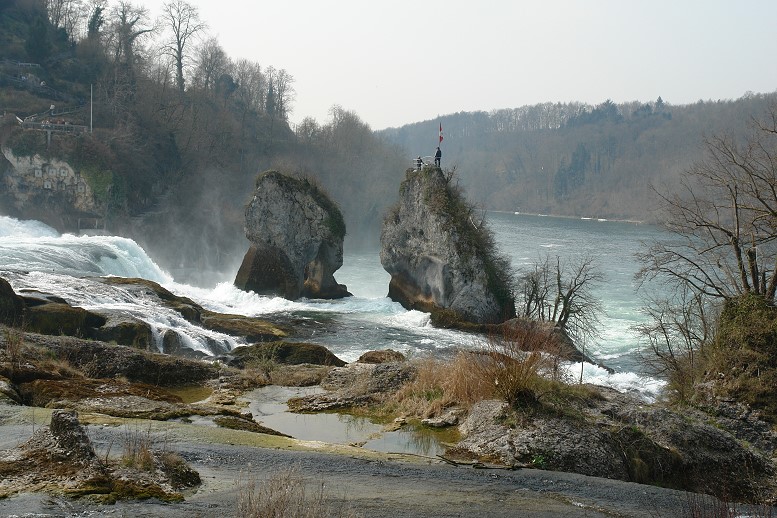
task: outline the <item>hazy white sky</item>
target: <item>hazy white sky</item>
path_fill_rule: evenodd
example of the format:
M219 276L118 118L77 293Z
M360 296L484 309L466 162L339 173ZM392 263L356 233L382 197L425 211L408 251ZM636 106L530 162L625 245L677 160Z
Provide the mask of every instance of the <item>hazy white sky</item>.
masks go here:
M296 100L291 118L294 123L309 115L324 123L334 103L354 112L375 130L430 119L453 112L510 108L543 102L581 101L597 104L609 98L616 102L654 100L659 96L672 105L704 100L737 99L748 91L764 93L777 91L777 0L388 0L384 2L364 0L190 0L231 59L246 58L266 66L286 69L295 79ZM132 3L146 5L154 17L159 13L160 0L141 0Z

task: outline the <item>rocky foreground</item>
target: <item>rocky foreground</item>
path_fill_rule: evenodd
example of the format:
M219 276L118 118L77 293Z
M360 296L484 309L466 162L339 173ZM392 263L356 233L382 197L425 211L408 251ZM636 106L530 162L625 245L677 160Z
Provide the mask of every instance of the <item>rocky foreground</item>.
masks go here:
M323 487L328 505L343 511L335 516L395 517L462 516L603 517L682 516L682 510L702 506L712 508L712 500L666 489L564 473L557 473L533 469L509 470L476 469L465 466L457 467L424 459L372 453L353 447L328 447L322 444L305 444L281 437L270 443L262 434L177 423L162 423L153 421L141 428L174 451L199 473L202 482L197 487L181 491L185 500L164 502L157 498L117 500L114 504L98 503L86 496L75 498L55 492L22 492L0 500L1 515L86 516L101 515L191 518L234 516L250 485L291 469L303 474L311 494ZM0 404L0 449L12 447L30 438L30 414ZM120 440L124 425L102 423L82 414L95 449L101 456Z
M420 416L392 402L419 377L419 364L390 351L375 352L348 366L321 346L278 340L285 332L269 323L232 315L213 314L146 281L111 279L157 295L162 302L203 325L214 326L256 343L221 356L217 362L150 352L144 347L142 326L121 326L117 319L94 317L38 294L8 295L1 309L7 322L13 322L17 311L42 316L28 322L74 322L82 332L97 333L109 330L128 344L32 332L15 327L0 326L0 427L3 437L0 464L2 506L39 505L55 500L72 509L116 503L159 516L159 502L180 502L164 508L172 517L192 512L191 502L214 507L196 507L203 516L231 513L242 494L234 484L302 464L302 477L332 478L340 491L330 499L351 502L368 516L380 516L381 501L411 516L451 516L478 509L490 516L509 516L519 507L530 515L643 516L648 503L657 507L654 516L678 516L677 510L714 502L773 503L777 494L774 459L777 437L771 425L743 404L711 399L706 407L674 409L599 387L575 386L560 404L549 391L511 402L486 398L469 406L442 404ZM245 391L270 384L293 386L321 385L323 393L288 401L291 409L298 412L351 411L393 417L396 426L458 427L463 438L443 456L432 458L379 454L359 448L298 441L261 425L240 400ZM422 391L421 397L433 402L440 395L434 389ZM390 498L388 487L418 499ZM30 491L53 495L51 501L29 496ZM689 494L660 490L656 486L687 490ZM75 418L87 428L79 433ZM322 451L346 455L335 459ZM144 451L139 460L132 450Z
M536 468L673 487L716 495L726 500L771 501L774 494L774 468L771 457L777 443L774 432L754 414L732 405L720 409L718 417L691 410L682 414L606 389L591 387L586 399L579 400L579 412L573 415L536 414L531 418L523 417L499 401L484 401L467 410L448 409L441 415L426 420L427 426L459 426L464 438L441 459L424 459L427 463L499 468L499 472ZM197 415L214 425L273 439L272 447L310 448L306 444L287 439L257 423L241 404L239 396L247 389L274 382L266 373L246 368L256 350L247 349L234 363L244 369L143 352L126 347L70 338L25 334L25 354L8 363L8 340L14 331L6 329L0 388L10 422L18 421L31 407L75 409L87 422L115 426L124 420L147 419L149 429L169 426L184 442L201 433L198 426L181 424ZM288 402L297 411L369 408L380 403L414 377L415 365L384 352L377 360L372 358L342 367L315 366L311 364L276 366L270 374L279 382L301 384L319 383L328 391ZM109 500L122 499L103 485L94 485L94 477L72 481L60 486L53 484L35 485L26 478L35 469L29 465L17 473L9 469L17 459L42 460L41 473L47 473L45 466L59 458L81 459L77 447L71 455L63 444L79 444L39 438L41 431L17 452L5 452L4 484L0 488L6 498L33 488L62 495L109 495ZM210 396L189 403L175 393L176 384L165 386L142 382L173 365L188 387L196 378ZM35 451L45 444L55 444L48 457L20 452ZM347 454L379 459L377 454L344 447ZM94 377L75 374L76 366L85 367ZM118 494L127 499L139 498L136 494ZM96 358L108 359L101 370ZM181 498L168 491L167 499ZM142 357L147 367L137 369ZM87 356L92 362L78 363Z

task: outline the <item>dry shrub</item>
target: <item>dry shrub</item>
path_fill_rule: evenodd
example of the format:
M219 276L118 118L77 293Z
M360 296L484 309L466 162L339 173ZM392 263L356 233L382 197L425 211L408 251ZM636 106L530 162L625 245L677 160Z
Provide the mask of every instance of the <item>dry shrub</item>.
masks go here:
M278 365L270 374L271 384L285 386L302 387L319 385L333 367L307 364L300 365Z
M479 375L472 365L481 359L479 353L460 351L452 360L444 360L428 357L417 360L416 375L413 380L402 387L394 397L394 401L398 406L398 410L404 414L426 418L441 413L446 407L457 406L468 407L481 400L494 397L493 384Z
M775 516L775 509L768 505L755 505L739 504L725 501L709 495L693 493L685 493L685 498L681 505L682 509L681 518L737 518L741 517L756 518L770 518Z
M155 468L154 456L152 451L153 443L150 432L150 428L144 432L138 426L132 427L126 425L124 430L123 439L123 450L121 460L122 465L144 471L153 471Z
M310 518L327 517L354 518L360 515L349 509L344 501L334 502L328 500L325 494L325 485L322 481L312 492L307 489L305 479L300 474L298 468L293 467L277 473L265 480L259 481L253 479L239 484L239 490L236 514L238 518Z
M5 347L6 359L13 365L20 365L22 361L22 350L24 343L24 332L18 329L8 327L4 329Z
M74 367L67 359L46 358L39 363L38 368L46 372L54 373L64 378L81 378L85 377L84 373L76 367Z
M549 326L536 322L527 321L505 328L502 335L493 335L489 337L481 361L475 362L472 366L479 376L491 381L496 395L512 406L517 407L536 404L545 391L556 385L552 381L559 381L561 377L560 364L562 345L558 337Z
M161 471L165 473L169 479L172 486L177 489L187 488L197 486L202 482L198 472L191 468L186 461L180 454L170 451L163 451L158 454L158 458Z
M445 408L456 406L468 408L481 400L499 398L516 407L532 405L548 393L556 391L561 387L560 352L564 348L558 337L548 325L527 321L503 329L503 334L490 336L485 347L479 350L461 351L451 360L444 360L428 357L417 361L415 378L396 393L392 402L400 413L424 418L440 414Z

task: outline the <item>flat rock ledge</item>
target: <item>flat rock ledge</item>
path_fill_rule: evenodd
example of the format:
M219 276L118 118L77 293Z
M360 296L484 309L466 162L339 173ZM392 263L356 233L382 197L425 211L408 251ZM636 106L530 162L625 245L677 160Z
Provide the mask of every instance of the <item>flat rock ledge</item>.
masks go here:
M657 405L648 405L634 397L598 386L600 396L586 402L578 416L536 415L529 417L512 411L504 402L493 400L480 402L473 406L460 428L463 439L450 453L465 458L477 458L510 466L532 467L656 485L709 494L727 500L762 503L777 501L777 468L773 460L775 441L772 432L758 433L764 428L747 421L738 421L739 432L731 429L731 417L718 421L711 415L692 409L677 411ZM749 433L751 438L758 434L763 450L735 438L740 433Z
M288 403L289 409L294 412L318 412L337 409L348 408L371 404L381 401L385 394L394 392L413 377L415 370L408 362L396 362L377 364L360 363L356 362L343 367L333 368L320 384L327 392L289 399Z

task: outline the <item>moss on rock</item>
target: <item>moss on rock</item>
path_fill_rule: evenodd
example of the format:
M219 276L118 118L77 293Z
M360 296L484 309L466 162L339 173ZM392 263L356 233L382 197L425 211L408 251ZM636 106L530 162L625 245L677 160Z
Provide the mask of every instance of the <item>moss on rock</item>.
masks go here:
M232 357L227 363L231 366L241 368L255 364L260 364L264 362L270 362L286 364L313 364L318 365L341 366L345 365L344 361L338 358L323 346L309 343L298 343L281 341L256 344L251 346L235 348L231 353Z
M242 430L251 432L284 437L292 437L290 436L264 426L254 421L234 416L218 416L214 418L214 422L219 426L226 428L237 430Z
M260 342L275 341L288 335L287 331L265 320L253 317L249 317L241 315L225 314L218 313L203 309L201 313L201 323L203 327L215 331L236 336L244 337L248 342Z
M709 348L704 352L706 363L704 370L707 374L708 381L713 383L714 391L717 396L725 398L732 398L762 412L762 418L777 424L777 308L758 295L748 294L726 301L718 323L716 338Z
M25 313L25 326L27 330L43 334L54 335L81 336L90 336L91 329L101 327L107 321L104 317L81 308L59 303L48 303L32 307L28 307Z

